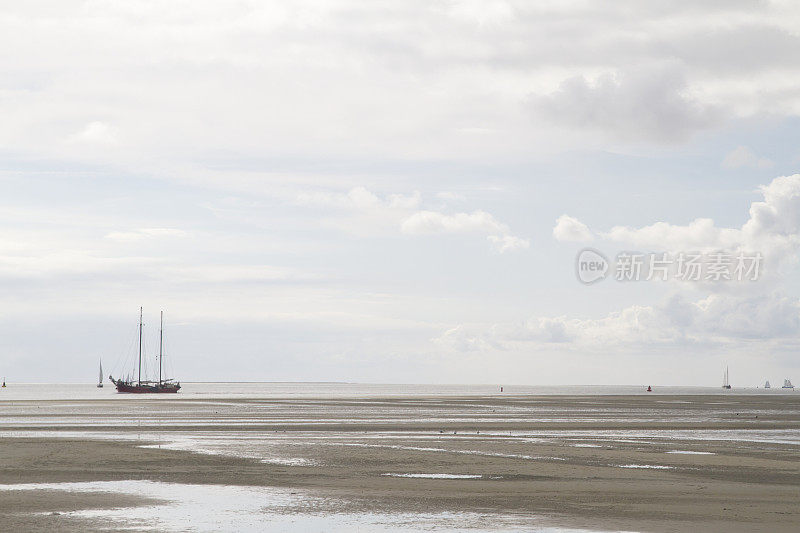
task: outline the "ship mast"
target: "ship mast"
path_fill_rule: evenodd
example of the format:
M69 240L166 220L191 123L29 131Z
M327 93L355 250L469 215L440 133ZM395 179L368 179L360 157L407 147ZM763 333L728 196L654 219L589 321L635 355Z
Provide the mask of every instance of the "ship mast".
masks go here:
M141 386L141 369L142 347L142 307L140 307L140 313L139 336L139 348L138 371L138 382Z
M163 347L163 311L161 311L160 335L159 350L159 385L162 380L162 369Z

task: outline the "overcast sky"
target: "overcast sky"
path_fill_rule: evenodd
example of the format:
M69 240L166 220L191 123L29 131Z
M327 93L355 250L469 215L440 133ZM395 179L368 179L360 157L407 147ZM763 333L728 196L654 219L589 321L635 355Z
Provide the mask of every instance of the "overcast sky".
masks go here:
M719 384L727 364L735 387L800 377L800 266L800 9L791 1L600 2L558 1L255 2L31 0L0 8L0 373L10 381L91 381L101 356L107 370L119 374L132 349L139 307L143 305L151 364L159 310L164 308L170 363L181 380L300 380L538 384ZM589 246L612 260L622 251L762 253L760 278L750 282L617 281L611 277L587 287L576 279L575 254Z

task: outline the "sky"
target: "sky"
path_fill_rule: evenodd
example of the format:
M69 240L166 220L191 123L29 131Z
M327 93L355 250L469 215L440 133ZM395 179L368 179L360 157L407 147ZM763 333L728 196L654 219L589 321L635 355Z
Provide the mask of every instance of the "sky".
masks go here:
M154 366L159 311L165 311L166 360L175 377L187 381L326 381L422 383L720 385L726 365L735 387L800 378L800 264L800 7L789 1L608 2L562 1L170 1L29 1L0 7L0 374L12 382L91 382L99 359L118 376L130 371L140 306L144 308L145 361ZM709 279L713 254L759 259L756 279ZM673 261L664 279L617 280L621 255L648 263L655 256ZM579 280L576 257L588 247L607 260L606 277L588 285ZM679 279L677 257L700 254L705 269L698 280Z

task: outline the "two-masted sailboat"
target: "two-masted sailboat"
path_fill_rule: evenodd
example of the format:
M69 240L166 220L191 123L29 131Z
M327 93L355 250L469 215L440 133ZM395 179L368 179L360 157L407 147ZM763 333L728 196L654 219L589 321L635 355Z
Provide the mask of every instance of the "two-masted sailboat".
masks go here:
M728 367L726 367L724 374L722 388L727 389L731 389L731 386L729 380L729 374Z
M162 372L163 346L163 310L161 313L161 321L159 345L159 375L157 381L142 380L142 330L143 326L142 317L142 308L140 308L140 316L138 338L139 343L138 360L138 377L135 381L131 378L114 380L113 376L109 376L110 381L116 386L118 392L129 393L177 393L181 387L180 383L170 379L162 379Z

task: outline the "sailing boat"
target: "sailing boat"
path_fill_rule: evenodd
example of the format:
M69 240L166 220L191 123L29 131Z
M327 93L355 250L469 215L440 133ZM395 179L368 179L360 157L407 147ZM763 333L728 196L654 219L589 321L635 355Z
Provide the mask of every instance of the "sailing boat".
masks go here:
M768 379L765 383L764 388L767 389L771 388L771 386L769 381Z
M102 364L102 360L100 360L99 371L99 380L97 386L97 388L103 388L103 375Z
M729 374L728 367L726 367L724 374L724 376L722 388L727 389L731 389L731 386L729 382Z
M793 389L794 387L789 378L785 379L782 388L787 389Z
M129 393L177 393L181 387L180 383L170 379L162 379L163 339L163 310L161 313L161 323L159 347L159 374L158 381L154 381L142 380L141 368L142 358L142 308L140 308L139 335L138 374L138 379L135 381L131 378L124 380L122 379L114 380L113 376L109 376L110 381L115 384L118 392Z

